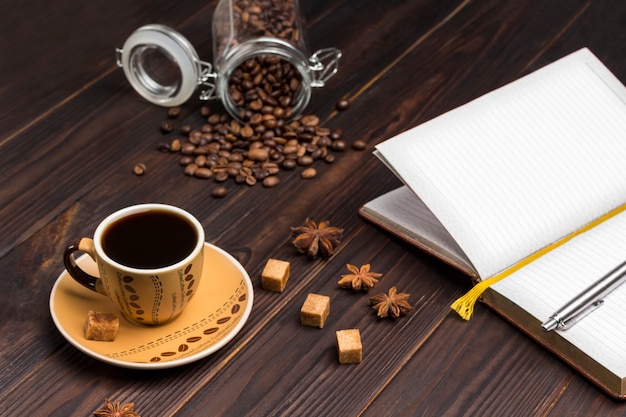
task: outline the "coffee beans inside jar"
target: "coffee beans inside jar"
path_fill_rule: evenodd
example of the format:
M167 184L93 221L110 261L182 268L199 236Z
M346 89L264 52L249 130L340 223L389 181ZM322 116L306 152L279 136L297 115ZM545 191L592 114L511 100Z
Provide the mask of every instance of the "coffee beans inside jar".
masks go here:
M234 103L240 110L237 115L241 121L249 121L255 114L272 115L279 119L291 119L293 115L293 106L301 92L301 75L292 64L277 56L267 55L259 55L246 61L235 69L229 78L229 94Z
M341 52L335 48L320 49L310 56L297 0L220 0L214 12L213 20L214 62L216 73L216 91L229 114L241 121L246 121L256 112L267 114L272 110L277 117L289 119L293 116L303 113L310 99L312 88L321 88L336 71Z

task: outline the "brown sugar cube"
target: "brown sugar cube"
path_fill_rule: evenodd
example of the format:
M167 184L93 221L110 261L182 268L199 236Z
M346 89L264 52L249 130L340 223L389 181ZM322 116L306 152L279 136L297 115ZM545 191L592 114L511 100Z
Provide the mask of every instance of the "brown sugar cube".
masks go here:
M113 341L117 334L119 326L119 319L114 313L108 313L89 311L84 326L84 335L87 340L104 341Z
M304 302L301 309L301 324L307 326L323 328L330 311L330 297L313 293L309 293Z
M350 363L362 363L362 346L360 337L360 333L358 329L348 329L346 330L340 330L336 331L337 347L339 359L339 362L343 364Z
M290 274L290 262L273 259L269 259L267 262L261 275L262 281L262 287L266 290L278 292L283 292Z

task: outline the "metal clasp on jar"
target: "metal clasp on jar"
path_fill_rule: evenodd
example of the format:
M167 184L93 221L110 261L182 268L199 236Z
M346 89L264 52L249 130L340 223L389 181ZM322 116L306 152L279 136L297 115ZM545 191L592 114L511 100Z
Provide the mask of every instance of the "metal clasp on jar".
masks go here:
M312 77L311 82L312 87L320 88L324 86L327 80L331 78L338 70L338 62L342 55L341 51L336 48L325 48L317 51L309 58L310 69Z

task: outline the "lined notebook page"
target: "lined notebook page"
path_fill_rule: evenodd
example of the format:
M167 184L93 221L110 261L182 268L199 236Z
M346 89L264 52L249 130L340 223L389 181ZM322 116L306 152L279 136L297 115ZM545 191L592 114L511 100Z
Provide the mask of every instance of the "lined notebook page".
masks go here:
M626 260L626 211L616 216L575 238L503 280L495 284L491 288L520 306L538 320L537 326L566 303L601 277ZM566 331L559 331L560 335L575 345L588 355L621 377L626 377L626 323L625 317L626 284L623 284L605 298L604 304Z
M583 49L518 80L378 145L376 153L421 199L437 217L468 256L482 278L491 276L622 204L626 198L626 89L587 49Z

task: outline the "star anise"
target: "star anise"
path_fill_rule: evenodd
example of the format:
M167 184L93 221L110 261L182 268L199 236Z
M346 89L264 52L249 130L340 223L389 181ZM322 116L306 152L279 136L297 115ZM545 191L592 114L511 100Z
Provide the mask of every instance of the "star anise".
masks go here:
M366 291L373 287L378 281L382 274L380 273L370 271L370 264L361 265L360 269L353 265L347 263L347 268L352 273L342 275L342 278L338 282L339 286L346 288L351 288L355 291Z
M98 410L93 413L95 417L141 417L133 411L134 403L128 403L120 406L120 402L114 403L105 398L105 408Z
M405 293L397 293L396 287L390 287L388 294L382 293L369 298L370 305L372 305L373 309L377 310L377 316L381 318L389 317L394 319L404 315L413 308L409 303L409 294Z
M329 221L320 222L318 226L312 219L306 218L306 225L298 227L291 227L291 234L294 246L302 253L307 253L309 257L314 258L319 254L326 259L330 258L333 255L335 247L339 244L344 229L329 226Z

